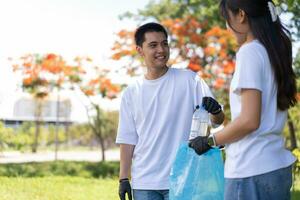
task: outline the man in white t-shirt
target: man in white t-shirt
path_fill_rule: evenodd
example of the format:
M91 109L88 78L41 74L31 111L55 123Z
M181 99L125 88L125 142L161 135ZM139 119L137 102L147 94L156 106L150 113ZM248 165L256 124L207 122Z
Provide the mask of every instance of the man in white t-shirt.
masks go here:
M224 119L224 115L220 105L213 97L206 83L195 73L189 70L183 70L170 68L166 65L169 58L169 53L168 36L164 27L156 23L148 23L136 29L135 40L138 52L143 59L145 63L147 71L143 78L137 81L126 89L123 94L120 109L119 125L116 143L120 145L120 174L119 195L121 200L125 200L126 192L129 199L132 199L131 190L132 185L134 200L168 200L169 190L169 185L168 180L171 166L180 143L188 140L193 112L197 105L202 105L210 114L210 119L213 124L222 124ZM131 173L131 184L129 183L130 171Z

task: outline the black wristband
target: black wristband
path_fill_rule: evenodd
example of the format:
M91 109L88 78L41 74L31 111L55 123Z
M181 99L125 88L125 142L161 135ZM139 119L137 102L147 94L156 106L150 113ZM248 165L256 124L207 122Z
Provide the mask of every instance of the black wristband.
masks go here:
M129 180L128 178L121 178L123 179L119 179L119 183L126 181L130 181Z

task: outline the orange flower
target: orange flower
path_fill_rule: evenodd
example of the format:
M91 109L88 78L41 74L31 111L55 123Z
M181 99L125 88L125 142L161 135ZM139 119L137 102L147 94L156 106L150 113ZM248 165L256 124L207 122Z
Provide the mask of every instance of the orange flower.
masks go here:
M206 32L205 36L208 37L216 36L220 36L222 32L222 29L220 27L216 26L212 28L207 32Z
M214 87L214 88L219 89L220 89L224 86L225 82L225 80L220 78L218 78L215 80Z
M111 91L115 93L118 93L120 91L120 87L116 85L111 85L109 89Z
M162 23L162 24L167 27L171 27L173 24L173 20L171 19L166 19L160 22Z
M122 30L118 32L120 33L116 34L121 38L131 37L133 34L133 32L132 31Z
M222 49L219 53L219 57L222 59L226 59L227 58L227 54L225 50Z
M210 56L215 55L217 51L215 47L209 46L204 49L204 53L208 56Z
M113 99L117 97L117 94L113 92L110 91L106 93L105 97L107 97L109 99Z
M47 55L46 58L48 60L53 60L57 58L57 56L55 54L51 53Z
M26 68L30 68L32 65L33 64L29 62L25 62L24 64L23 62L23 66Z
M300 101L300 93L299 91L296 95L297 100Z
M232 74L234 72L235 66L235 62L231 61L225 61L224 64L223 68L223 72L226 74Z
M82 89L83 93L88 96L93 96L95 94L93 90L91 89Z
M129 50L124 50L121 52L123 55L124 56L131 55L131 52L133 51Z
M200 71L202 68L203 67L198 64L190 62L188 65L188 68L195 72Z
M97 84L101 81L98 79L93 79L89 81L88 85L92 86Z
M32 77L28 77L23 79L23 84L24 86L28 86L32 84L33 80L32 81Z
M201 42L202 38L201 35L196 34L192 34L190 37L191 42L193 43L197 43L197 44Z
M120 52L116 52L118 53L115 53L110 57L114 60L119 60L122 56Z
M64 66L62 70L63 70L64 75L68 76L73 75L73 67L71 66Z
M200 72L199 73L200 77L204 79L208 79L212 78L212 75L208 73L206 73L202 71Z

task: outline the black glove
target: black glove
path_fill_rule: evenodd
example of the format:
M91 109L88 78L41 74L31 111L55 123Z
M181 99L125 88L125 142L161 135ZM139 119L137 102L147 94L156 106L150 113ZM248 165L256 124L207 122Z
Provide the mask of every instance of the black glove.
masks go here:
M208 143L208 136L199 136L189 141L189 147L193 148L198 155L200 155L206 152L210 149L211 149L211 147Z
M222 110L221 106L214 98L210 97L203 97L202 100L202 108L203 106L205 110L210 113L214 115L219 114Z
M123 178L125 179L120 179L119 182L119 194L120 200L126 200L126 194L127 192L128 199L131 200L132 200L131 186L128 178Z

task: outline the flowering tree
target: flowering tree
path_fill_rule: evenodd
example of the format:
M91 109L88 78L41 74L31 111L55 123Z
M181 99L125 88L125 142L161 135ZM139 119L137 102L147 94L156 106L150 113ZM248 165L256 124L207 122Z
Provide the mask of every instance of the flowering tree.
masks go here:
M168 0L162 0L158 2L152 1L143 9L140 9L137 14L131 13L125 13L120 18L130 18L140 23L146 20L153 19L165 25L170 30L171 40L171 48L173 52L177 53L176 56L172 55L170 64L187 61L187 67L196 72L205 79L209 85L213 88L216 95L223 104L225 108L226 119L229 119L228 99L228 95L227 91L229 87L229 81L234 70L234 50L236 46L233 39L225 29L225 25L224 21L218 13L218 8L219 0L209 0L205 1L197 0L176 0L172 1ZM280 6L283 12L291 14L288 26L293 33L294 39L299 41L299 28L300 24L299 17L300 14L299 9L300 4L299 0L275 0L275 4ZM111 58L118 59L121 57L130 57L135 58L136 54L129 53L134 49L128 43L128 38L133 34L132 30L123 30L118 34L123 38L116 41L123 45L115 45L112 49L116 51ZM291 148L297 147L293 122L297 122L297 117L292 116L289 120L288 126L292 143ZM130 71L135 69L132 65L128 69L130 74L135 74Z
M101 147L102 156L102 160L105 161L105 151L106 149L104 141L108 133L105 131L107 126L109 128L111 122L105 114L99 105L99 101L103 99L115 99L120 91L120 86L113 84L109 78L107 78L110 71L108 68L104 68L93 66L92 59L84 57L77 57L76 62L83 66L86 66L88 73L82 74L81 79L82 81L77 83L77 85L88 100L89 104L84 107L86 107L86 111L88 118L88 123L99 142Z
M40 132L40 126L42 122L42 109L44 101L52 91L56 89L58 92L64 84L69 83L75 83L80 81L78 73L82 71L81 66L75 66L67 65L65 61L60 55L52 54L39 55L41 54L28 54L24 56L17 60L15 64L13 64L13 70L20 75L22 80L21 85L24 91L32 95L35 101L35 122L36 126L34 142L32 146L32 152L37 152L39 134ZM57 102L57 119L59 116L59 99ZM58 124L58 118L57 121Z
M169 19L161 20L161 23L168 29L170 37L171 56L169 62L170 65L175 65L181 68L188 68L199 74L213 89L221 101L223 105L228 108L228 104L227 95L229 87L229 83L233 73L235 64L234 57L234 51L237 46L232 36L228 31L223 29L218 26L211 27L209 30L207 27L207 23L200 23L194 16L187 16L183 18ZM131 62L127 65L124 66L130 75L136 75L142 62L135 49L133 37L133 31L121 30L118 34L118 38L112 48L114 52L111 59L117 60L130 58ZM132 60L137 60L141 62L135 62Z

